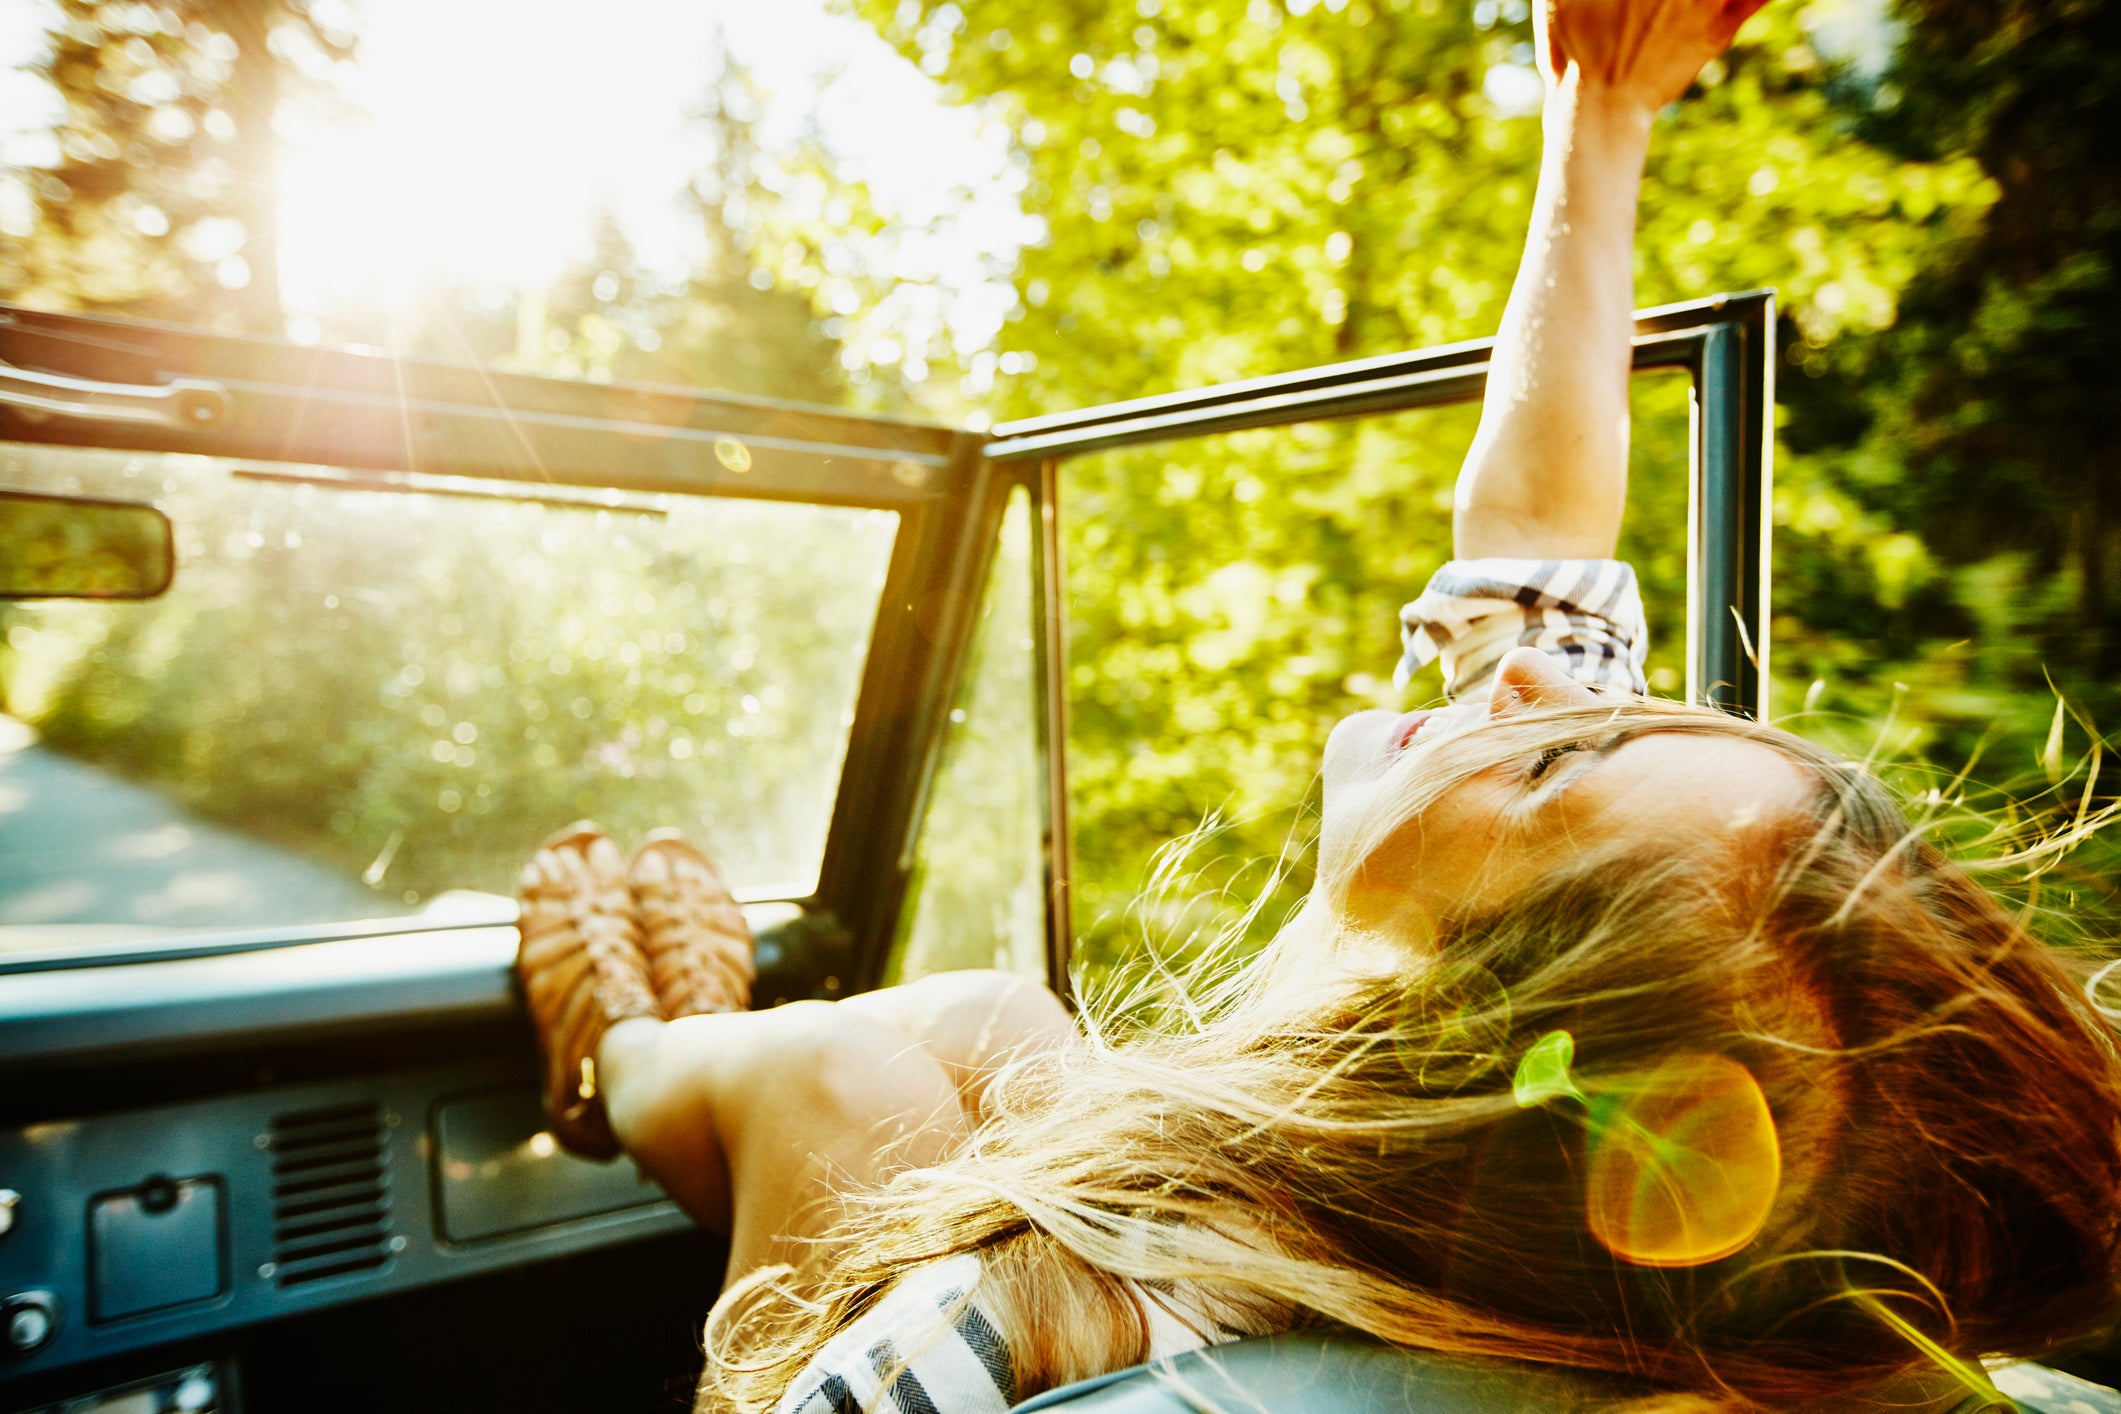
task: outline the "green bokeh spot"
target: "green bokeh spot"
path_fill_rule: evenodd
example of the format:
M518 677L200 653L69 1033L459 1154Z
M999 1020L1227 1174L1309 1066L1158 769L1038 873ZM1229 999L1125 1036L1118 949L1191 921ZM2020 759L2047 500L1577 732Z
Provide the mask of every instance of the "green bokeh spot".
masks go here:
M1533 1108L1561 1096L1569 1096L1581 1100L1586 1099L1570 1078L1569 1072L1573 1059L1574 1044L1572 1035L1567 1030L1554 1030L1538 1038L1520 1060L1513 1077L1513 1097L1520 1107Z

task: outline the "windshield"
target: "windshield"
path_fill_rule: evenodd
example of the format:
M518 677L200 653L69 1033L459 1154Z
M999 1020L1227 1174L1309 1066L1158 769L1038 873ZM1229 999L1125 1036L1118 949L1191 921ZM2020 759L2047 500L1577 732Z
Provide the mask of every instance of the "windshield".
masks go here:
M404 916L507 918L516 870L543 836L577 818L593 818L623 840L668 824L703 842L744 899L801 897L814 889L898 517L889 512L672 495L648 496L401 476L390 489L366 489L325 468L0 443L0 486L156 502L175 522L179 570L167 595L146 603L31 602L0 610L0 952Z

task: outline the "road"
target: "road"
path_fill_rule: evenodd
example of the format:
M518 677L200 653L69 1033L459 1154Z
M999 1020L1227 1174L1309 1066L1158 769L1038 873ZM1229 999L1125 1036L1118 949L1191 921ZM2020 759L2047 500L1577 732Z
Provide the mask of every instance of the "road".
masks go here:
M388 916L406 911L353 879L236 832L200 821L160 795L39 746L30 727L0 715L0 952L151 937L192 930L223 931Z

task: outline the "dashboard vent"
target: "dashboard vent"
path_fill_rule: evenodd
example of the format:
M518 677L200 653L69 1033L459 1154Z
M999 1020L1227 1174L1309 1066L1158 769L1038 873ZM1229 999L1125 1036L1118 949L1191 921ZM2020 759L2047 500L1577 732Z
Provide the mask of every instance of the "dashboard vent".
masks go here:
M274 1278L282 1289L381 1268L396 1249L390 1229L389 1156L388 1133L379 1104L368 1102L286 1113L272 1119L267 1140L273 1174Z

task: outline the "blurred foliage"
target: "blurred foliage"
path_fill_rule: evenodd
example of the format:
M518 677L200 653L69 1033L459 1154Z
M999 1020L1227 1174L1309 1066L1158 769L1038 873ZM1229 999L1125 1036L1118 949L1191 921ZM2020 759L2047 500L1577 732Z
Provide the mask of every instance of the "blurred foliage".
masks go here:
M2091 263L2051 255L1998 268L1998 231L2041 228L2044 196L2025 172L2113 171L2078 111L2113 99L2111 5L2017 6L2012 35L2058 28L2084 37L2068 56L2022 61L1979 7L1909 0L1907 59L1890 73L1892 28L1848 43L1849 5L1781 0L1658 122L1637 249L1640 304L1773 284L1786 314L1777 515L1774 709L1865 754L1879 741L1924 784L1933 760L1949 775L1992 733L1981 779L2014 784L2044 747L2054 705L2038 673L2089 663L2083 596L2062 590L2037 552L1998 559L1993 523L2041 477L2080 486L2075 453L2037 426L2041 402L1986 388L1978 409L2003 456L1976 455L1962 378L1973 332L1985 329L1988 373L2002 366L2075 409L2077 429L2112 444L2110 380L2018 357L2050 332L2005 313L2029 298L2057 320ZM1050 233L1023 261L1004 415L1022 415L1481 335L1499 319L1528 213L1540 130L1523 0L1166 0L1028 7L1017 0L848 0L955 95L1006 115L1032 165L1028 196ZM1214 917L1236 921L1267 879L1255 864L1306 838L1302 806L1327 727L1347 710L1432 697L1434 676L1393 691L1394 613L1448 552L1447 487L1473 426L1469 411L1248 434L1080 460L1067 468L1078 919L1093 967L1120 954L1140 932L1126 911L1154 852L1214 814L1221 822L1176 878L1225 901ZM1634 517L1625 551L1640 561L1654 614L1678 605L1684 439L1661 427L1639 388ZM1948 124L1929 119L1972 93L2079 128L2066 144L1972 108ZM1948 442L1972 485L1919 493ZM1300 862L1254 925L1271 929L1307 882ZM2069 198L2106 222L2119 207L2098 177ZM2111 321L2086 321L2082 348L2105 348ZM1675 654L1679 623L1658 619L1660 653ZM2069 690L2098 700L2106 681L2076 675Z
M343 6L320 0L159 0L153 4L55 0L58 16L38 71L63 99L63 113L51 134L54 161L7 174L29 194L34 220L21 239L0 244L0 297L43 306L129 313L280 333L274 118L286 94L326 83L334 66L352 55L356 44Z
M2040 1L1992 6L1909 0L1898 64L1852 107L1865 138L1918 161L1939 153L1970 153L1993 178L2001 197L1981 227L1941 248L1907 289L1897 324L1877 337L1807 348L1785 391L1788 444L1833 494L1790 500L1785 513L1828 543L1869 542L1874 572L1870 605L1858 598L1866 586L1799 560L1791 672L1827 678L1844 705L1877 714L1896 683L1939 759L1963 758L1983 735L1999 735L2003 759L2022 768L2038 748L2051 713L2050 680L2095 721L2114 719L2121 654L2121 559L2116 542L2121 495L2112 368L2121 304L2115 269L2121 226L2121 160L2107 135L2121 117L2121 5ZM1890 673L1855 670L1863 654L1896 660Z

